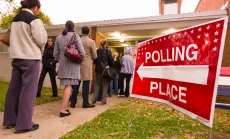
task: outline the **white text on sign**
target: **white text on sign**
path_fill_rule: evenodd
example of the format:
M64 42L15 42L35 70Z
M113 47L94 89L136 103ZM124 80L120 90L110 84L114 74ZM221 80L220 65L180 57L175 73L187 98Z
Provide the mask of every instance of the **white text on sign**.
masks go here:
M185 87L173 85L167 84L167 85L166 89L167 88L166 92L163 92L162 89L162 84L161 82L157 83L159 82L150 82L150 93L154 92L152 91L154 90L158 90L160 95L167 96L168 96L174 100L179 100L179 102L187 104L186 103L188 102L184 99L186 98L186 94L187 88ZM165 88L164 86L163 88ZM182 98L183 97L185 98Z
M170 49L166 49L166 55L167 56L163 55L163 50L155 50L151 53L152 52L146 52L145 57L145 63L149 63L147 62L151 59L154 63L163 62L169 62L178 61L180 59L181 61L188 60L188 61L197 60L198 54L198 50L197 52L198 46L195 44L190 44L188 47L182 46L181 49L178 47L173 47ZM194 49L190 55L190 50L193 48ZM169 54L169 53L171 53L171 58Z

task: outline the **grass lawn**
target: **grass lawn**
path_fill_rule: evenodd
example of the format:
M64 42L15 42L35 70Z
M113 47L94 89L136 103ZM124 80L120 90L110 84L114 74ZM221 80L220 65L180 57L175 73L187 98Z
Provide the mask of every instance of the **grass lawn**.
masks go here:
M36 99L36 103L37 105L47 103L56 101L61 99L61 96L56 97L52 97L52 89L50 88L43 88L42 90L41 97ZM8 87L8 83L0 82L0 111L3 111L4 110L5 98ZM62 90L58 90L60 96L61 93L62 95Z
M63 139L108 139L113 138L117 139L124 138L138 139L155 138L187 138L208 138L209 132L209 128L205 126L199 122L179 112L164 104L148 101L137 99L132 99L132 107L130 108L128 101L120 104L112 108L101 114L93 120L88 122L83 125L78 127L72 131L60 138ZM213 139L225 139L230 138L230 111L226 110L216 109L215 111L215 115L213 133ZM132 118L131 124L129 124L129 119ZM128 125L131 125L129 130L128 129ZM129 131L129 136L127 137Z

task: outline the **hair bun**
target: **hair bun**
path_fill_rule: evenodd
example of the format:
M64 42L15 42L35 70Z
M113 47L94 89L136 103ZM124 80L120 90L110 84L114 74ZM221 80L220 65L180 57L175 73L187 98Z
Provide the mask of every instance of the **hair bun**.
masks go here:
M28 4L28 0L22 0L21 3L22 6L27 6Z

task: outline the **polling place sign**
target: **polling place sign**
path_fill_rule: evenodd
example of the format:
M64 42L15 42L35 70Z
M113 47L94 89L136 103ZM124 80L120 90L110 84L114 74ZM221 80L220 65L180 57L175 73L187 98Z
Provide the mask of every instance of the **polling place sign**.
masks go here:
M228 18L224 18L203 24L184 29L174 33L169 34L148 40L139 44L138 49L131 96L134 97L156 101L165 103L199 121L210 127L212 127L218 83L223 51L227 26Z

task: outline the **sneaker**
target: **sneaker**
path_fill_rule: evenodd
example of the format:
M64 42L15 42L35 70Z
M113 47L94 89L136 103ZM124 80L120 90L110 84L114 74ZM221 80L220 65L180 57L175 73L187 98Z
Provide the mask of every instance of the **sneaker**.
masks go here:
M13 132L17 134L22 133L34 131L38 129L39 129L39 124L35 124L31 127L33 128L22 130L16 130Z

